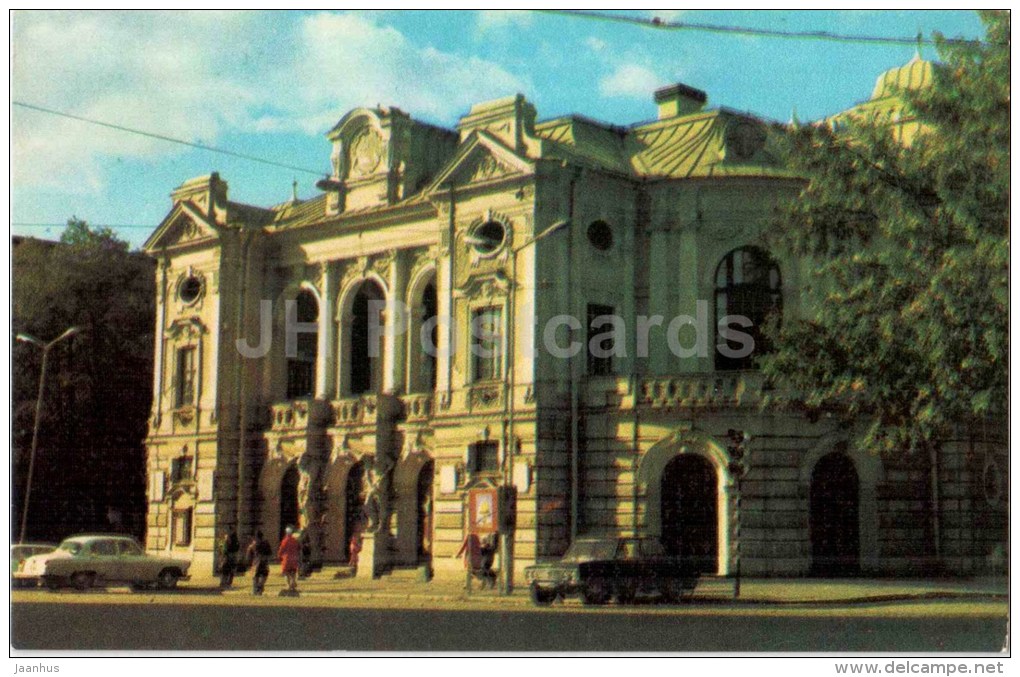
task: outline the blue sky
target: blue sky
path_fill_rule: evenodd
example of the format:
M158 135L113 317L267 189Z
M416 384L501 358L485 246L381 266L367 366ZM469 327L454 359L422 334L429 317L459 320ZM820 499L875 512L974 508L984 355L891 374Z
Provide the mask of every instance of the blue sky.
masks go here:
M653 89L678 81L706 90L710 106L727 106L777 120L821 118L867 98L879 73L910 60L915 47L740 36L690 31L673 31L526 11L388 11L368 12L14 12L11 99L327 173L330 148L323 134L349 109L363 105L395 105L419 119L452 127L474 102L522 92L536 105L540 120L574 112L621 126L654 118ZM11 223L62 224L73 215L115 229L134 246L140 245L169 209L169 192L187 178L217 171L229 182L231 199L266 206L288 200L295 178L300 198L316 196L315 175L271 167L15 107L12 111ZM951 37L982 37L981 22L972 11L697 11L651 10L629 14L677 21L899 37L939 31ZM62 227L11 225L14 233L56 239ZM936 57L929 46L922 55Z

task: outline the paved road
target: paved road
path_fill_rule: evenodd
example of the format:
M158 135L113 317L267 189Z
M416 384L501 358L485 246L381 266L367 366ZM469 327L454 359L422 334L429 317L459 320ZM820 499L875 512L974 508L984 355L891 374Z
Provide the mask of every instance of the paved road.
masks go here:
M443 609L312 606L292 604L213 604L198 600L159 600L74 602L42 597L12 604L12 644L16 649L185 650L228 650L495 651L814 651L980 652L1001 650L1005 629L1005 604L1001 613L966 606L938 605L910 609L885 606L824 613L807 610L759 611L709 608L655 609L634 608L472 609Z

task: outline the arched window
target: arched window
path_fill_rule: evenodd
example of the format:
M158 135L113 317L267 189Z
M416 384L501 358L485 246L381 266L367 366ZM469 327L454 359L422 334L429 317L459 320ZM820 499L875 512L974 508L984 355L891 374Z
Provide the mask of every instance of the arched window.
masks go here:
M291 346L292 354L287 355L287 400L313 396L315 385L315 370L317 358L318 332L300 331L296 335L296 346ZM318 319L318 301L309 290L302 290L295 299L296 309L296 322L301 323L315 323Z
M715 323L717 335L715 355L716 370L748 369L753 367L755 357L769 350L762 328L771 314L782 312L782 287L779 267L769 253L754 247L744 247L729 252L718 265L715 277ZM729 319L720 326L725 317Z
M378 329L383 326L382 311L385 299L385 294L379 285L371 280L366 280L359 288L353 300L351 308L350 347L348 354L349 391L352 396L381 391L382 383L382 357L383 353L382 334Z
M438 324L436 320L438 313L438 298L435 277L433 275L421 290L419 298L411 300L411 314L408 339L408 392L415 393L432 392L436 388L438 339Z

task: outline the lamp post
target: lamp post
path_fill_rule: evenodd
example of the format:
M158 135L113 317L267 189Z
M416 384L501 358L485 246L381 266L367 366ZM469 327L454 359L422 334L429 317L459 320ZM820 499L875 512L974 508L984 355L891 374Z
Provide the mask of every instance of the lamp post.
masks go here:
M511 250L511 267L507 305L507 328L506 351L504 358L504 381L503 390L504 422L502 470L502 492L505 497L511 496L513 457L513 449L516 445L513 429L514 425L515 359L515 289L517 274L517 256L524 249L533 245L540 240L568 227L571 223L567 218L553 223L538 234ZM510 531L515 527L500 516L505 525L500 534L500 554L502 565L501 593L507 595L511 594L513 589L513 557ZM505 501L502 510L509 509L509 501ZM469 245L473 238L468 238Z
M20 526L19 543L23 543L25 539L34 465L34 459L36 454L47 368L47 360L50 349L59 342L74 335L79 332L79 327L72 326L50 342L46 343L29 335L21 333L16 335L16 340L36 345L42 349L42 359L35 412L33 434L31 445L28 472Z

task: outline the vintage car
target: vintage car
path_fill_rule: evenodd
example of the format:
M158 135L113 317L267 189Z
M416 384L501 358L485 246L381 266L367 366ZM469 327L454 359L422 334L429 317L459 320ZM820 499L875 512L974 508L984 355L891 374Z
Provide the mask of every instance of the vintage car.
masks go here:
M28 580L16 578L16 574L21 570L26 560L30 557L37 555L45 554L53 551L57 546L52 543L20 543L11 545L11 567L12 583L14 587L24 587L26 584L34 586L36 581L29 579Z
M579 595L584 604L604 604L614 597L620 603L632 603L639 595L654 596L663 601L678 602L694 591L698 578L698 572L678 559L669 557L658 540L653 538L622 537L618 538L581 538L573 543L559 562L538 564L524 569L533 603L546 606L559 597Z
M28 558L14 577L19 580L36 580L52 590L69 584L82 591L98 584L115 583L129 584L137 589L154 586L164 589L173 589L179 580L186 580L191 561L147 554L133 537L120 535L82 535L65 539L53 552Z

